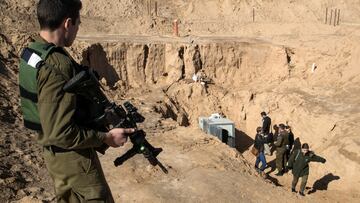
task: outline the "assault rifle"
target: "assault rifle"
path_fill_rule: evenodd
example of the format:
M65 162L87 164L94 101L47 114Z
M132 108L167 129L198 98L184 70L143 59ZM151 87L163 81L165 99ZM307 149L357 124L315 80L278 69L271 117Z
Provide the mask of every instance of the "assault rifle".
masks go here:
M94 72L89 69L83 70L77 74L64 85L63 89L65 92L76 93L81 95L86 91L85 95L103 107L104 113L91 120L91 125L96 128L100 128L106 126L107 130L114 128L135 128L135 132L129 135L129 137L133 145L133 147L114 161L114 165L118 166L122 164L127 160L137 154L143 154L150 164L154 166L158 165L164 173L168 173L167 170L156 157L160 154L163 148L154 148L146 139L146 133L142 130L137 128L136 123L142 123L145 119L130 102L126 102L121 106L109 101L103 92L102 87L98 80ZM105 144L96 150L103 154L109 146Z

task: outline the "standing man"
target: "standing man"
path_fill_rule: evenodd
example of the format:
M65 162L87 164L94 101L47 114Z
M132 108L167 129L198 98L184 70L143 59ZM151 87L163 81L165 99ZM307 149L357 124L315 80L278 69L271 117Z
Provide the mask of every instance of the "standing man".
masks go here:
M278 176L282 176L285 171L286 161L285 163L286 158L285 156L286 156L287 145L289 145L288 134L285 128L285 125L283 124L279 124L279 134L275 143L274 144L276 147L276 167L278 171L278 173L274 175Z
M293 175L292 188L292 192L296 192L295 188L300 177L302 178L301 182L299 194L302 196L305 196L304 192L308 178L309 172L309 167L308 163L311 162L319 162L324 163L327 161L322 157L315 155L313 151L312 153L309 149L309 145L306 143L304 143L301 148L301 150L299 149L294 151L291 155L288 163L288 167L293 169L292 170Z
M111 193L104 176L97 154L94 149L105 144L112 147L122 146L127 140L127 135L134 132L134 129L127 129L115 128L107 132L106 127L97 130L89 121L104 112L102 107L91 99L90 93L94 90L90 89L79 94L68 93L63 90L63 86L77 73L85 69L75 62L64 48L72 45L78 32L80 21L80 11L82 4L80 0L40 0L37 6L37 15L40 26L40 34L22 53L19 70L19 79L21 102L24 118L24 126L39 132L38 141L43 147L43 156L50 175L54 182L57 202L114 202Z
M255 167L256 169L259 173L261 175L264 177L266 175L264 172L265 169L267 164L266 161L266 159L264 153L264 144L266 141L262 133L261 132L262 128L261 127L257 127L256 132L255 140L254 142L254 146L258 151L259 152L257 157L256 158ZM260 168L259 167L259 163L262 162L262 164Z
M261 112L262 122L262 133L266 134L267 136L270 132L271 124L271 118L268 116L267 115L265 112Z
M289 145L287 145L286 157L286 161L289 160L289 159L291 152L292 149L294 144L294 135L292 131L290 126L286 125L288 126L285 126L285 128L288 134Z

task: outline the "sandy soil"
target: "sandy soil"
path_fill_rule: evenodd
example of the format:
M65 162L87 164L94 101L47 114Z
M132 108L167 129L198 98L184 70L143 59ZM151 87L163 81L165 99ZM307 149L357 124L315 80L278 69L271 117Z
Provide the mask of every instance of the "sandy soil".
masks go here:
M335 1L327 0L305 2L297 0L286 1L258 0L245 1L235 0L216 0L157 1L158 8L155 12L155 1L151 1L151 12L148 11L149 1L132 0L116 1L85 0L81 14L82 22L77 41L69 50L79 62L95 68L101 74L109 96L119 103L125 100L131 100L147 118L142 126L152 144L164 148L158 159L169 169L169 174L163 174L159 168L150 166L142 156L138 155L119 167L113 167L113 160L129 148L131 143L119 150L110 150L100 158L116 202L233 202L237 201L256 202L274 201L287 202L359 202L360 171L359 137L357 130L360 118L360 68L360 4L358 0ZM36 135L22 127L17 83L18 59L22 47L27 44L36 33L38 28L35 17L35 0L2 0L0 4L0 148L0 202L50 202L54 200L51 180L48 176L41 155L41 147L36 144ZM253 142L254 129L260 124L260 111L268 111L274 123L287 123L292 126L295 136L302 142L308 142L314 151L327 159L326 165L312 164L307 190L310 194L303 198L290 193L291 174L279 178L274 175L274 157L267 157L269 165L267 178L259 177L253 169L254 158L248 151ZM199 116L207 116L215 112L221 113L235 122L237 130L237 149L230 148L215 138L200 131L197 124ZM341 9L340 26L324 25L325 9ZM201 69L214 81L206 88L190 80L192 74ZM179 37L172 36L172 21L179 18ZM315 71L311 70L313 64L317 65Z

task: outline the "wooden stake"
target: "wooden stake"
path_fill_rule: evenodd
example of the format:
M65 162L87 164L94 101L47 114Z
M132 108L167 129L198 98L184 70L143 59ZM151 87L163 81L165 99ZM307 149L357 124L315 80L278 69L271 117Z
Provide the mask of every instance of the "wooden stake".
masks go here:
M149 0L149 14L151 17L152 13L152 11L151 13L152 9L152 0Z
M158 5L156 0L155 2L155 16L157 16L158 9Z
M173 21L173 34L178 37L179 36L178 23L178 19L177 19Z
M338 9L338 13L337 18L338 16L337 21L337 25L339 25L340 13L340 9Z
M147 3L147 12L149 16L150 14L150 0L148 0Z
M328 12L328 8L326 8L325 17L325 24L327 24L327 18Z
M253 16L253 22L255 22L255 8L253 8L253 12L251 13L253 13L252 18Z
M335 9L334 16L334 20L333 25L336 26L337 13L337 9Z
M332 23L333 9L331 9L330 16L330 20L329 25L333 24Z

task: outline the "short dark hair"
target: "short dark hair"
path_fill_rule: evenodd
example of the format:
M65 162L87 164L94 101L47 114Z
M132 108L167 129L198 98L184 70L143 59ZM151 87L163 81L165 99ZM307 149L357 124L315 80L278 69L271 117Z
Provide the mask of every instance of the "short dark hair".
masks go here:
M262 111L264 112L261 112L261 116L266 116L266 112Z
M303 143L305 144L302 144L302 149L309 149L309 145L307 143Z
M285 129L285 125L281 123L281 124L278 125L280 129L284 130Z
M71 18L73 26L76 22L80 15L80 11L82 7L82 4L80 0L40 0L37 6L37 15L40 26L40 29L43 30L49 29L51 31L57 29L66 18Z
M262 131L262 127L257 127L256 130L257 134L258 133Z

